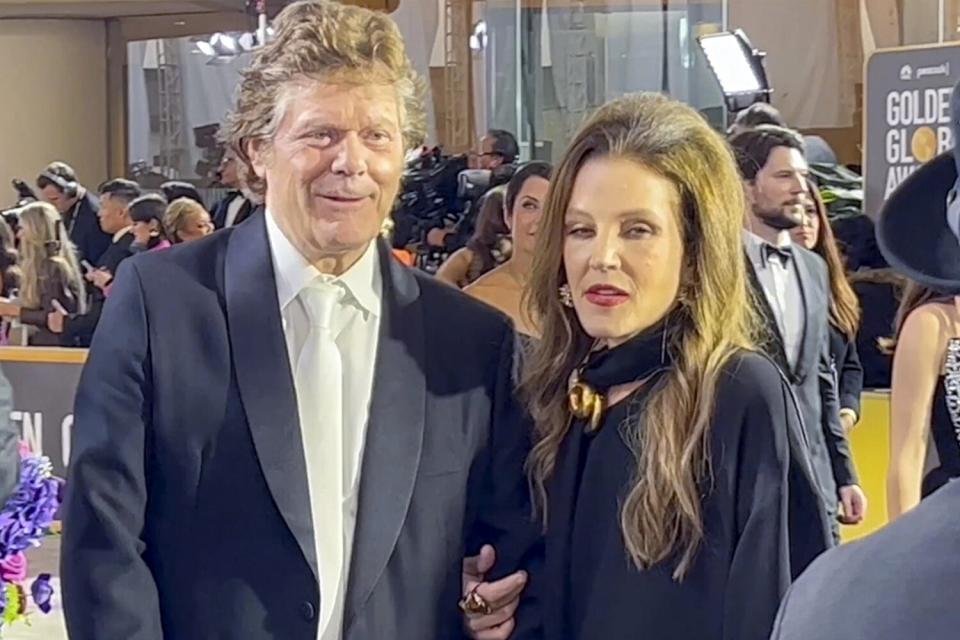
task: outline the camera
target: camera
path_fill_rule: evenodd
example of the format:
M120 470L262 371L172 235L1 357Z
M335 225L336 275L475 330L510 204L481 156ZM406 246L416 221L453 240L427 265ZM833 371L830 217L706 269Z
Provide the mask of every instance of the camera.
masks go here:
M38 199L30 186L22 180L15 178L10 182L17 195L16 205L0 211L0 215L6 223L10 226L15 236L19 228L19 212L20 208L32 202L38 201Z

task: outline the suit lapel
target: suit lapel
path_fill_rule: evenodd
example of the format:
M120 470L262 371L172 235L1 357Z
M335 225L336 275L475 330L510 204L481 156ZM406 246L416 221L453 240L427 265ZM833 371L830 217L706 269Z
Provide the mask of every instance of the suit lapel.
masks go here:
M804 379L809 370L808 364L818 362L818 354L813 353L817 346L815 339L816 333L813 329L814 322L820 312L819 305L824 304L820 296L814 295L817 288L806 258L799 247L794 249L794 262L796 266L799 285L804 308L803 321L804 322L800 356L798 360L795 375L800 380Z
M426 389L423 310L419 300L419 284L410 271L392 258L388 247L380 244L380 258L384 281L383 316L381 322L372 398L363 459L358 511L344 621L345 637L384 571L398 539L412 496L420 462L425 424Z
M783 339L776 317L767 297L766 293L756 273L754 265L748 254L746 255L747 267L749 281L756 299L756 304L767 330L766 342L762 347L784 372L790 372L791 370L786 353Z
M297 400L287 352L264 216L260 215L234 229L228 243L225 262L224 285L231 347L238 387L263 475L279 511L296 540L315 577L318 573L305 462L302 449Z

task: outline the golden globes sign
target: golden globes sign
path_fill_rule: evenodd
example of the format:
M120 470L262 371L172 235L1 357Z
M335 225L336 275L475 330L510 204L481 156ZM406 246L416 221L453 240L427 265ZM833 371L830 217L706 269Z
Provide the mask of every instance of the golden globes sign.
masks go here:
M949 107L953 86L960 77L960 44L903 48L875 51L866 64L864 136L865 150L864 183L864 213L876 218L882 204L893 190L919 166L953 146Z

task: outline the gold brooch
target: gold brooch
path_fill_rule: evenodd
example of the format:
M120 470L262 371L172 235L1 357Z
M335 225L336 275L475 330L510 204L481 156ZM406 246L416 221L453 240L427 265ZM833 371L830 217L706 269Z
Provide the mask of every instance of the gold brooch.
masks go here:
M587 422L586 432L593 433L599 429L605 408L606 401L603 395L598 393L589 386L581 382L576 382L571 385L568 393L569 407L572 415L576 418Z

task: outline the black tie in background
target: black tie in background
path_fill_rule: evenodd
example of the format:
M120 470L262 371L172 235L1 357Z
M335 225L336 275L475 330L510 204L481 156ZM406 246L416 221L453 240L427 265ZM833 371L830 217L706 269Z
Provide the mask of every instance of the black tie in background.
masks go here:
M766 243L762 245L762 254L765 262L769 263L771 259L777 262L782 266L784 266L793 258L792 247L777 247Z

